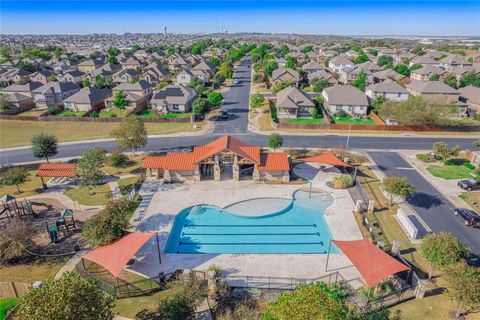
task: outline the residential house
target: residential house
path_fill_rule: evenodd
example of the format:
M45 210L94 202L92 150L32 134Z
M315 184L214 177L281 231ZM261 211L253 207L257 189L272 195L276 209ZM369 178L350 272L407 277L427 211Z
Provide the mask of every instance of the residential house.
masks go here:
M331 114L335 114L337 111L342 110L348 114L353 115L366 115L367 113L369 104L365 93L358 89L350 85L340 85L327 88L323 90L322 95L324 99L324 105L328 110Z
M286 62L288 62L283 58L276 58L278 59L273 59L273 61L276 61L279 67L284 67L286 66Z
M137 69L142 67L142 64L137 57L131 57L126 60L126 61L121 63L122 67L122 69Z
M30 79L30 81L38 82L44 84L45 84L49 81L48 78L53 75L49 70L45 69L32 73L29 77Z
M143 72L140 76L140 80L141 79L145 80L155 86L156 85L163 79L169 75L168 71L164 69L163 65L160 64L156 62L154 62L146 66Z
M38 88L42 86L44 84L37 82L28 82L30 83L22 84L23 85L17 84L13 84L3 89L2 91L8 95L16 93L20 94L33 98L33 91Z
M366 88L366 95L372 100L380 96L382 96L388 100L395 101L403 101L407 100L409 96L409 92L403 87L398 84L394 81L387 79L387 80L377 83L370 85Z
M458 89L458 90L460 94L459 96L459 100L464 103L467 104L468 108L467 111L470 116L473 117L479 114L480 114L480 87L468 86Z
M73 111L91 111L89 110L97 111L103 109L105 106L105 100L112 96L112 92L109 88L100 89L93 87L88 87L82 89L76 93L69 97L64 100L64 105L65 109Z
M141 49L136 51L135 51L133 55L135 58L142 59L146 59L149 55L145 50Z
M170 85L154 93L150 101L150 105L153 110L160 113L166 113L170 112L175 113L185 113L191 110L193 100L195 99L197 95L194 90L183 85Z
M310 61L302 66L303 71L309 75L312 73L314 73L325 69L325 67L317 62L315 61Z
M419 64L423 66L432 66L437 67L441 64L438 61L431 57L427 56L419 56L410 60L409 67L410 67L416 64Z
M7 94L5 98L6 102L5 109L2 113L11 114L16 114L20 112L32 109L36 106L35 105L32 97L22 94L14 92L15 93Z
M395 60L397 56L397 51L393 49L389 48L377 48L377 52L378 52L377 56L379 57L384 56L389 56L393 58Z
M61 106L64 100L79 91L80 87L76 83L72 82L50 82L32 91L35 105L37 109L41 110Z
M329 82L330 84L334 85L338 84L338 80L335 78L333 76L329 71L325 70L321 70L316 72L308 74L308 80L310 84L314 79L325 80Z
M440 67L441 67L448 71L451 71L457 67L463 67L470 66L473 64L469 62L468 62L464 56L457 54L451 54L444 58L439 61L440 63Z
M215 73L217 69L216 66L208 61L203 60L190 70L195 71L200 71L205 72L211 76L213 76Z
M338 79L340 83L346 84L350 83L355 80L356 80L359 74L363 72L364 73L366 77L367 83L373 83L373 76L371 72L370 71L355 67L356 68L345 68L339 71L338 74Z
M113 82L118 83L130 83L135 81L139 81L140 75L136 70L129 68L126 69L123 69L114 74L112 77Z
M0 75L0 84L4 87L17 83L25 83L30 81L30 77L32 73L28 71L21 69L14 68L7 70Z
M180 70L185 69L187 68L189 64L188 63L181 54L177 53L174 53L168 58L167 62L169 71L173 73Z
M277 99L277 103L276 105L278 118L292 118L307 117L311 117L313 109L316 107L314 103L310 97L306 93L295 87L287 87L277 93L276 97Z
M390 79L397 81L401 81L406 77L402 75L391 69L386 69L384 70L375 72L372 74L374 83L375 82L380 82L385 80Z
M99 68L104 64L103 61L96 59L90 59L82 62L77 65L77 70L80 71L88 73L89 72Z
M445 73L445 71L443 68L431 65L427 65L415 70L411 72L410 78L421 81L427 81L433 76L439 76L439 77Z
M458 66L451 71L451 75L452 73L456 78L458 83L465 75L466 75L471 72L472 72L478 76L479 74L480 76L480 63L474 63L474 64L467 66Z
M377 72L383 70L383 68L379 66L375 63L371 61L366 61L366 62L359 64L355 65L356 68L359 68L363 70L368 71L371 73Z
M64 82L71 82L79 84L79 85L82 84L83 80L86 76L86 74L85 73L80 71L72 70L73 71L69 71L63 74L63 76L59 78L59 81Z
M293 86L298 86L300 80L300 76L298 72L290 68L285 68L281 67L276 69L272 72L272 82L274 86L281 82L285 82L287 81L292 82Z
M186 85L190 83L195 76L196 75L193 75L191 71L187 70L183 70L177 75L176 80L177 84L184 85Z
M338 56L331 59L330 60L328 64L330 69L336 72L340 72L342 70L346 68L354 68L354 63L346 58L344 57Z
M420 96L442 103L447 103L449 104L458 102L460 93L456 90L441 81L413 81L412 83L405 85L410 94L414 96Z
M125 99L129 101L129 108L137 110L145 109L148 105L148 101L152 98L153 86L145 80L140 80L132 84L130 83L122 83L118 85L112 89L112 97L105 100L105 107L109 108L113 107L112 101L117 93L121 91L125 94Z

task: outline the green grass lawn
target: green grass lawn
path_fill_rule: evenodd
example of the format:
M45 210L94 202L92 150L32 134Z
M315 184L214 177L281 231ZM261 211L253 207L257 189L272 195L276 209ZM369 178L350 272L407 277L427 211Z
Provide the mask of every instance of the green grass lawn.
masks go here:
M8 310L9 310L17 305L20 299L21 298L9 297L4 297L0 298L0 320L6 319L4 318L6 317Z
M39 116L47 111L48 110L44 110L30 109L32 110L25 111L18 114L18 116Z
M144 109L137 113L137 115L142 117L145 118L190 118L192 115L192 113L175 113L159 114L155 112L150 108L146 109Z
M431 154L429 153L424 153L420 154L416 154L416 158L421 161L424 162L428 163L430 162L434 162L432 161L431 160Z
M110 175L122 175L140 173L143 171L142 167L143 163L143 159L146 155L138 154L134 156L132 155L128 155L129 160L121 167L119 168L118 169L110 166L104 166L101 170ZM108 164L108 159L107 162Z
M78 117L82 117L87 112L83 111L76 112L68 110L64 110L56 114L58 116L70 117L71 116Z
M41 179L38 177L36 177L37 169L32 169L28 171L28 181L21 185L20 184L20 189L21 193L17 195L17 190L16 186L11 186L0 184L0 197L2 197L6 194L9 194L17 198L20 198L28 196L35 195L43 191L42 186ZM5 170L0 171L0 176L4 174ZM45 184L50 178L44 178Z
M374 120L372 118L368 117L364 119L356 119L352 117L346 116L348 117L338 117L334 116L333 119L336 124L361 124L374 125L376 124Z
M125 117L129 114L131 110L128 109L112 108L108 110L103 110L98 113L99 118L104 118L121 117Z
M27 261L22 261L15 264L2 264L0 267L0 282L13 282L32 283L38 280L44 280L53 279L58 270L69 260L69 257L60 257L56 258L33 258Z
M111 138L110 132L120 124L118 123L72 122L64 121L30 121L8 120L0 120L0 148L27 146L31 145L31 140L34 135L42 132L55 135L58 138L59 142L85 140L105 138ZM191 123L181 123L168 122L164 123L146 123L148 134L152 135L169 134L183 132L189 132L201 130L201 124L199 124L197 129L193 130Z
M127 178L119 179L117 182L118 185L122 194L123 195L127 195L132 189L135 184L139 179L139 177L129 177Z
M288 123L291 124L322 124L324 123L324 119L323 117L321 118L315 118L317 119L309 118L302 118L288 119Z
M455 179L462 179L471 178L472 170L462 165L457 165L451 164L453 165L432 165L427 167L427 171L434 176L448 180Z
M99 205L104 205L111 199L110 194L110 190L109 185L107 183L96 186L93 190L94 194L91 196L88 189L79 187L68 189L64 194L72 199L72 201L78 201L79 204L84 205L90 205L94 206Z

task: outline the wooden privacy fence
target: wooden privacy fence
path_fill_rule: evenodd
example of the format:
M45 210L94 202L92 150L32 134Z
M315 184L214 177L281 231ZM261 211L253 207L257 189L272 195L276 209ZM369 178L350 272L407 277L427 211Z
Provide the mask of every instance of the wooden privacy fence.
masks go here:
M31 286L32 285L27 283L9 282L0 282L0 297L20 297L26 294Z
M71 122L93 122L105 123L107 122L112 123L122 122L124 118L120 117L104 118L80 117L76 117L50 116L26 116L12 115L0 114L0 119L5 120L33 121L48 121ZM190 116L186 118L144 118L143 121L151 123L162 123L169 122L182 123L186 123L191 122Z

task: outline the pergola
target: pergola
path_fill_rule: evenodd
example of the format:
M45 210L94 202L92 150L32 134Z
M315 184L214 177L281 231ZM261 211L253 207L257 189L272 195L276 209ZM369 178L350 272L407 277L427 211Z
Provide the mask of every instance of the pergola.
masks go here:
M338 158L333 152L328 151L318 156L309 157L301 159L298 159L298 161L307 162L312 162L326 164L334 166L347 167L351 167L351 166Z
M44 181L43 177L60 178L58 177L73 178L76 174L76 168L75 164L56 164L46 163L40 165L36 175L41 178L43 189L48 189Z
M327 271L331 245L332 242L342 251L353 264L364 279L367 284L368 288L372 288L387 277L403 271L411 269L383 251L366 239L361 240L353 240L349 241L331 240L329 247L325 270Z
M143 233L139 232L132 232L113 242L103 246L101 246L89 252L82 257L82 264L84 259L91 261L99 265L108 271L117 279L124 268L141 247L154 236L156 236L158 254L160 263L161 263L159 243L158 240L158 236L156 232Z

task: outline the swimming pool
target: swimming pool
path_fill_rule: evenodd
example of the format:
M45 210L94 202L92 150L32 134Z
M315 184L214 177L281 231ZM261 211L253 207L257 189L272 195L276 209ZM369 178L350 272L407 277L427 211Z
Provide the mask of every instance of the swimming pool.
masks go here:
M180 212L176 217L165 248L165 253L187 253L242 254L307 253L326 254L332 237L323 215L326 209L333 203L333 199L329 194L312 193L310 198L307 192L297 191L291 204L279 212L262 216L251 217L246 211L245 215L240 216L214 206L199 206L187 208ZM338 252L333 244L330 252Z

